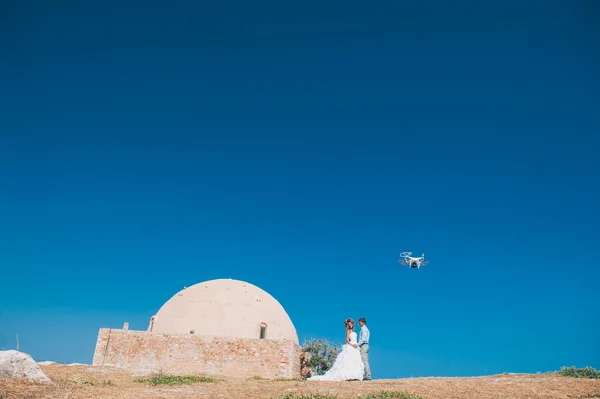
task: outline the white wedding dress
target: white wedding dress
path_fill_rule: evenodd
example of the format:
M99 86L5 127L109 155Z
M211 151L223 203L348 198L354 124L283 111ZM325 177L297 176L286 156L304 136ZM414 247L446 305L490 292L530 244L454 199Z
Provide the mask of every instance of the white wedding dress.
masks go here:
M359 380L363 380L364 372L364 364L362 360L359 348L355 348L349 344L345 344L335 360L331 368L323 375L319 375L308 378L308 380L331 381ZM349 336L349 339L352 344L357 344L357 332L351 332Z

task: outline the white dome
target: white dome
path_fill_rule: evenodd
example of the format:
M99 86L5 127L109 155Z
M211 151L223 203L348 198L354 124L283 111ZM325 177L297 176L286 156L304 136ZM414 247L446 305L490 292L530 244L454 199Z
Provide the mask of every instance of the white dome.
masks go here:
M298 344L298 338L294 325L284 309L277 300L259 287L243 281L228 279L218 279L199 283L181 290L165 303L151 320L148 331L155 332L177 334L193 334L199 336L216 336L227 337L277 339L286 339Z

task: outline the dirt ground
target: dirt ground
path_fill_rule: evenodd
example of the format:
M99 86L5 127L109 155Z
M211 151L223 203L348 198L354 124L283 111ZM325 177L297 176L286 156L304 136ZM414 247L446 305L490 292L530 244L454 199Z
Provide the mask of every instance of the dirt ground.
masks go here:
M0 379L0 399L40 399L44 398L71 399L88 398L103 399L172 398L222 398L226 399L243 398L270 399L279 397L283 394L308 394L318 392L322 394L336 395L340 398L351 398L361 394L382 391L403 391L415 394L427 399L486 399L490 398L515 399L556 399L600 397L600 380L571 378L554 375L500 375L470 378L411 378L395 380L382 380L347 382L276 381L227 378L217 378L217 382L206 382L168 386L153 386L145 383L135 382L138 378L125 371L107 367L73 366L54 364L40 367L54 382L50 384L33 383L16 380Z

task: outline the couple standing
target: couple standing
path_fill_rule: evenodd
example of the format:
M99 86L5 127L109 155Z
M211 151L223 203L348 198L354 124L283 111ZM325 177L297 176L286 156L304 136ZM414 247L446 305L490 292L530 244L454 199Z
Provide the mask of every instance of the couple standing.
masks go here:
M346 329L346 342L331 368L323 375L315 376L307 380L334 381L359 380L371 380L371 374L368 359L370 332L366 325L366 321L363 317L359 319L360 331L360 338L357 343L357 334L354 330L354 320L350 318L344 322Z

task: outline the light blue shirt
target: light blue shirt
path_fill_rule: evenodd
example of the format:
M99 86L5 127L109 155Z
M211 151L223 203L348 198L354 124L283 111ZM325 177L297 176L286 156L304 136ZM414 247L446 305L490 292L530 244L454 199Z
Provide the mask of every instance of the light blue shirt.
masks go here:
M358 344L360 346L364 344L369 344L370 332L367 327L366 325L365 325L361 327L360 334L360 338Z

